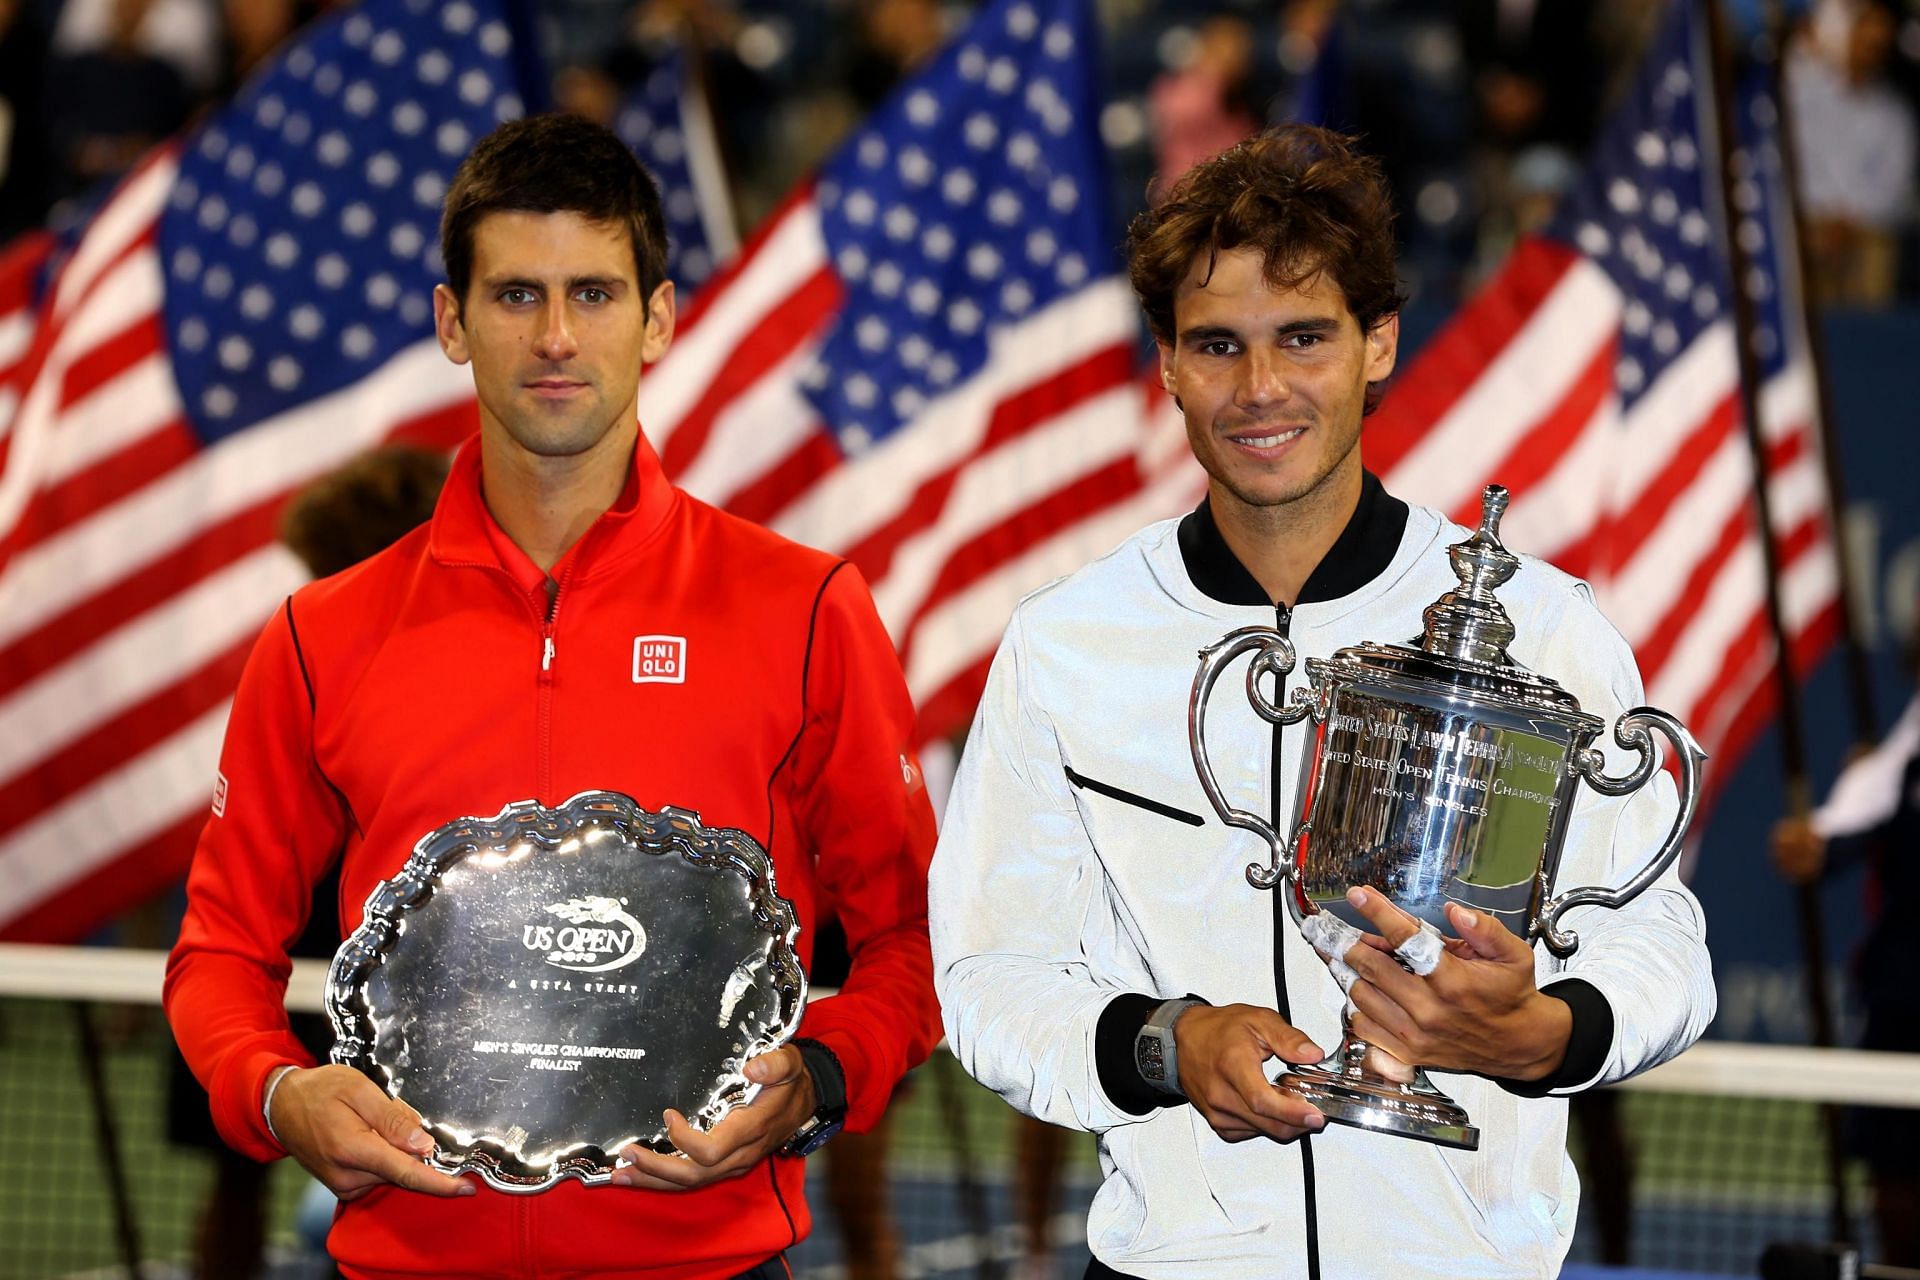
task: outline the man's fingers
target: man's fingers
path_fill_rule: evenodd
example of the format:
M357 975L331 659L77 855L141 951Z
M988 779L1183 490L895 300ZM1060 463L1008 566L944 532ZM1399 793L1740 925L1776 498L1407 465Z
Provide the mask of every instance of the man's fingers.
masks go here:
M1401 1037L1357 1006L1351 1024L1353 1034L1369 1046L1370 1051L1366 1060L1366 1066L1380 1076L1403 1084L1411 1081L1420 1055Z
M611 1181L620 1185L643 1188L681 1190L697 1185L705 1172L685 1156L667 1155L636 1145L630 1145L619 1153L630 1165L613 1173Z
M765 1087L788 1083L797 1079L804 1071L804 1062L798 1050L789 1045L782 1045L772 1050L751 1059L745 1064L744 1074L752 1081Z
M674 1146L697 1165L710 1169L718 1166L743 1147L758 1142L764 1132L764 1118L750 1106L734 1108L712 1130L703 1132L692 1125L680 1112L670 1109L665 1112L667 1135Z
M1449 919L1460 937L1478 957L1491 960L1532 961L1531 949L1496 917L1475 911L1455 903L1449 903L1447 909Z
M1356 885L1346 893L1347 901L1371 922L1390 948L1398 948L1420 930L1420 922L1377 890Z
M1315 1063L1324 1059L1326 1055L1305 1033L1272 1011L1260 1010L1254 1014L1253 1023L1261 1045L1269 1053L1289 1063L1298 1064Z
M381 1142L367 1142L350 1162L355 1167L380 1179L406 1189L442 1197L474 1195L478 1188L470 1181L448 1175L404 1154Z
M684 1155L664 1155L636 1145L630 1145L619 1153L630 1165L613 1173L611 1181L617 1185L654 1190L688 1190L739 1175L758 1162L758 1156L738 1150L731 1151L713 1164L705 1165Z

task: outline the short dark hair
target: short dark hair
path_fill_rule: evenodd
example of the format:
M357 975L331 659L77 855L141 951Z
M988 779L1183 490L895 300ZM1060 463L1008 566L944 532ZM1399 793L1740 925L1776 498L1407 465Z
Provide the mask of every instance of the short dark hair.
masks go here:
M1294 288L1322 273L1338 287L1364 333L1401 308L1403 300L1396 269L1393 204L1379 162L1359 151L1353 139L1320 127L1294 124L1275 127L1200 163L1179 179L1161 203L1136 216L1127 230L1130 279L1156 340L1171 347L1174 341L1174 299L1195 258L1205 253L1210 266L1219 251L1250 247L1263 254L1265 279L1275 288Z
M624 143L608 129L577 116L553 112L508 122L484 137L461 164L446 195L440 229L442 258L450 287L462 309L471 279L474 229L482 218L496 212L577 213L592 221L625 225L629 229L643 300L666 279L667 243L659 186Z

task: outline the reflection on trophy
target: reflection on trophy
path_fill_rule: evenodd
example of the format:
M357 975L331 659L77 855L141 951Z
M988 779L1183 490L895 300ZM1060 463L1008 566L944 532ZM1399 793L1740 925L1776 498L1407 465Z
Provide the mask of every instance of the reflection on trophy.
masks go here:
M742 1073L745 1061L791 1038L805 1003L806 980L791 944L799 931L792 906L776 893L769 855L742 831L702 827L698 814L670 807L651 814L620 793L596 790L551 809L530 800L508 805L492 819L460 818L421 838L404 868L370 895L363 924L339 949L328 974L327 1004L337 1037L332 1060L357 1068L420 1112L438 1147L430 1162L447 1173L472 1170L501 1191L539 1191L569 1177L591 1184L608 1182L620 1150L633 1143L671 1152L660 1113L670 1106L704 1129L758 1093Z
M1280 706L1264 686L1291 673L1297 657L1287 637L1269 627L1241 628L1202 651L1189 705L1189 738L1201 785L1225 824L1253 832L1268 844L1271 862L1246 869L1254 887L1281 888L1294 922L1324 956L1371 925L1344 900L1348 888L1371 884L1424 925L1399 956L1415 972L1428 972L1440 955L1449 900L1496 917L1517 935L1566 956L1578 947L1578 934L1560 927L1561 916L1578 905L1618 908L1646 889L1674 861L1696 808L1703 753L1683 726L1663 712L1642 706L1622 715L1614 727L1615 741L1641 758L1625 776L1606 777L1603 753L1591 745L1606 726L1557 683L1513 663L1506 651L1516 630L1493 591L1512 576L1519 563L1496 536L1509 494L1496 485L1486 487L1479 531L1448 552L1461 585L1428 608L1419 647L1366 643L1305 664L1311 681ZM1292 1069L1275 1086L1316 1106L1329 1120L1466 1149L1478 1148L1478 1132L1460 1106L1437 1089L1416 1064L1401 1065L1354 1035L1349 1004L1341 1047L1320 1064ZM1555 894L1555 879L1575 797L1583 781L1606 796L1627 795L1652 779L1658 762L1649 729L1661 730L1677 750L1680 810L1662 846L1619 890L1588 886ZM1287 837L1256 814L1233 808L1220 789L1204 746L1205 715L1213 685L1227 665L1251 651L1246 695L1260 717L1278 725L1310 725Z

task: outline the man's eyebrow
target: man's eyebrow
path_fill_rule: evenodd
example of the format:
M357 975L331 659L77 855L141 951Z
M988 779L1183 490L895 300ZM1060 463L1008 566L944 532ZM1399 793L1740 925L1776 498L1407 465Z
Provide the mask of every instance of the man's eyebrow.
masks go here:
M610 292L627 286L628 282L624 276L614 275L584 275L569 277L564 284L566 291L570 292L587 287L597 287ZM484 279L481 285L490 290L517 288L539 291L547 287L546 281L526 276L497 276Z
M1181 331L1176 339L1182 344L1195 344L1222 339L1236 341L1240 339L1240 333L1232 327L1221 325L1197 325Z
M1337 331L1339 327L1338 318L1328 317L1309 317L1287 322L1274 328L1275 334L1283 337L1298 333L1324 333Z

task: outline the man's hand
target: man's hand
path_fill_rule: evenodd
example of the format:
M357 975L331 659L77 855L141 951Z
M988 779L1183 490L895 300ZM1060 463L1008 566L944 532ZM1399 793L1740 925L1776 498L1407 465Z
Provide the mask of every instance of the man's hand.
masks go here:
M435 1147L417 1112L400 1100L390 1097L358 1071L340 1064L286 1072L273 1092L270 1124L288 1153L343 1201L355 1200L380 1186L391 1185L444 1197L476 1194L476 1184L435 1170L423 1162Z
M1224 1141L1238 1143L1261 1135L1283 1143L1324 1128L1325 1118L1311 1105L1276 1090L1264 1074L1263 1063L1274 1056L1295 1064L1317 1063L1326 1056L1306 1035L1286 1022L1277 1012L1248 1005L1194 1006L1182 1013L1173 1026L1178 1075L1182 1091Z
M1817 834L1808 819L1789 817L1778 821L1772 829L1770 841L1772 857L1776 868L1785 879L1796 885L1809 883L1818 878L1825 867L1827 847L1825 839Z
M1352 1030L1363 1039L1410 1064L1523 1080L1540 1080L1552 1074L1563 1061L1572 1026L1571 1011L1564 1002L1543 994L1536 988L1533 950L1494 917L1449 903L1447 916L1460 937L1448 940L1436 967L1424 978L1408 972L1392 952L1418 930L1418 922L1376 890L1354 888L1347 898L1379 931L1348 950L1346 960L1360 976L1348 996L1357 1007Z
M785 1045L750 1060L744 1068L747 1077L763 1086L750 1105L733 1109L707 1133L694 1128L678 1110L666 1110L667 1136L682 1155L664 1155L634 1144L619 1153L631 1166L616 1171L610 1180L616 1185L657 1190L683 1190L696 1188L746 1173L787 1142L818 1106L813 1082L796 1047Z

